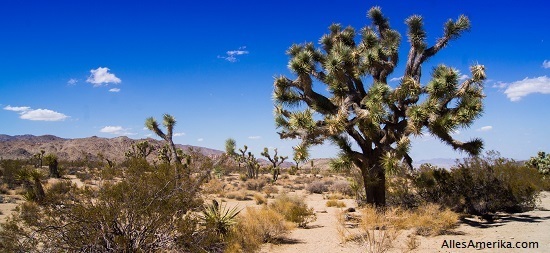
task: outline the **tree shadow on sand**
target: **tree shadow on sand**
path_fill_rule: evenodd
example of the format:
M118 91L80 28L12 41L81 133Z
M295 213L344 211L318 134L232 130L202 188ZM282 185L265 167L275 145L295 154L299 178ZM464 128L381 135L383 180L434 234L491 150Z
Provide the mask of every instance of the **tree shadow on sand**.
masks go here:
M281 245L285 244L286 245L300 244L304 244L305 243L304 241L293 238L278 238L276 241L272 242L272 244Z
M461 218L461 223L474 227L481 228L485 228L498 227L510 222L534 223L538 223L542 222L546 220L550 220L550 215L546 216L540 216L528 214L495 214L489 219L481 219L477 217L476 218L466 217Z

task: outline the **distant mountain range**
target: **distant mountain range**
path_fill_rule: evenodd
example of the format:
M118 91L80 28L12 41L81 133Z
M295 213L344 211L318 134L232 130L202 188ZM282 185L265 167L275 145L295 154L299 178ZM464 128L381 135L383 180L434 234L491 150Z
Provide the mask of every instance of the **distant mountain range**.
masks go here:
M131 139L124 136L112 138L103 138L95 136L85 138L67 139L51 135L36 136L32 135L18 135L14 136L4 135L0 135L0 157L6 159L27 159L43 150L47 153L52 153L58 156L61 160L96 159L100 154L107 159L119 162L125 160L125 152L131 149L132 144L146 140L151 144L155 146L160 147L164 145L164 141L156 140L151 138L143 139ZM222 154L223 151L201 147L177 144L176 146L186 151L193 148L206 155L213 156ZM156 157L156 151L151 154Z
M151 144L160 147L164 145L164 141L156 140L151 138L143 139L132 139L125 136L110 138L104 138L95 136L84 138L67 139L51 135L33 136L35 135L19 135L13 136L0 134L0 158L7 159L29 159L34 154L38 153L43 149L46 153L53 153L63 160L72 160L87 159L94 160L98 158L100 153L104 157L113 161L120 162L125 159L125 152L131 149L131 145L141 141L147 140ZM449 168L456 164L456 159L447 159L439 158L434 159L415 161L412 166L417 167L424 163L429 163L438 167ZM196 146L176 144L176 146L186 151L192 148L199 151L204 155L213 156L221 155L225 151ZM322 169L328 168L330 158L322 158L318 159L314 159L314 165ZM263 166L268 164L267 160L260 158L260 162ZM282 167L289 167L293 164L289 161L284 163ZM304 168L310 167L310 162L304 164ZM153 152L151 157L156 157L156 152Z

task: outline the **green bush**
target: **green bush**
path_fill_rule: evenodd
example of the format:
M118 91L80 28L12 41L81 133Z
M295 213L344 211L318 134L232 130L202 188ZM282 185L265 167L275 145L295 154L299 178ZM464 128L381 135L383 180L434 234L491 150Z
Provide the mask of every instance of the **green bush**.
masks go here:
M420 170L415 176L414 182L419 194L424 200L450 207L457 211L480 215L501 211L510 212L517 212L529 210L535 207L536 201L541 188L542 182L541 176L536 169L523 166L512 160L500 158L497 153L490 153L485 157L467 158L456 167L450 170L427 167Z
M173 166L161 165L155 168L148 166L137 168L129 167L124 178L115 183L106 182L96 187L87 187L79 188L68 182L62 181L46 188L46 198L41 202L27 202L0 227L0 252L6 252L101 252L156 252L160 251L179 252L219 251L223 244L215 229L200 226L200 220L195 213L203 206L199 194L201 182L191 177L183 189L177 181Z

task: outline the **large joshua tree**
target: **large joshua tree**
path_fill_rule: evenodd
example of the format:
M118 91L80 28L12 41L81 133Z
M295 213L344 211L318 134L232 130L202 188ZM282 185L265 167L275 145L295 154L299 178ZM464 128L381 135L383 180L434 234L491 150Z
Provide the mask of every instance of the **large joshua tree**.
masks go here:
M390 87L387 80L398 64L398 51L402 36L395 30L391 29L388 19L382 13L380 7L373 7L367 13L373 25L364 27L359 34L351 27L342 28L338 23L329 27L330 32L320 38L320 50L311 43L292 45L287 52L290 57L289 68L296 76L293 80L283 76L277 77L274 83L275 119L281 138L300 139L303 147L320 144L329 139L341 149L341 158L351 162L361 170L366 193L366 202L378 206L385 206L386 172L402 162L411 166L413 160L409 155L410 135L420 136L427 132L454 148L477 156L484 145L480 139L463 142L454 139L450 134L455 130L469 126L482 113L482 82L486 78L483 65L475 65L470 68L471 78L459 83L459 71L443 64L435 67L425 85L421 84L421 65L441 50L452 40L457 38L470 28L469 18L461 16L456 20L450 20L445 23L442 36L432 46L428 46L422 18L416 15L409 17L405 22L408 26L407 36L410 46L402 79L397 87ZM326 87L327 92L317 92L313 89L314 82L317 87Z

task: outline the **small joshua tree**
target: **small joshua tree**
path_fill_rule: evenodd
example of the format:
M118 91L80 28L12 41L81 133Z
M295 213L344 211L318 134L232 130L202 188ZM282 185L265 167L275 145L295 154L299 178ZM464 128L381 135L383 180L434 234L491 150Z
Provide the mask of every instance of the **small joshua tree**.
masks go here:
M166 159L172 161L176 162L175 163L176 176L179 180L181 177L181 170L184 169L182 165L182 157L178 156L178 151L172 139L173 133L173 129L176 123L176 121L174 117L168 114L163 114L163 124L166 129L166 134L159 128L159 124L157 122L153 117L147 118L145 124L146 128L147 128L166 141L169 148L171 154L169 159L167 154ZM190 170L185 170L184 175L187 182L190 177Z
M271 168L273 175L273 182L277 181L278 177L280 173L280 165L289 157L285 156L282 156L278 155L278 151L275 147L273 157L270 156L268 148L264 148L263 153L262 151L261 155L267 158L271 163Z

